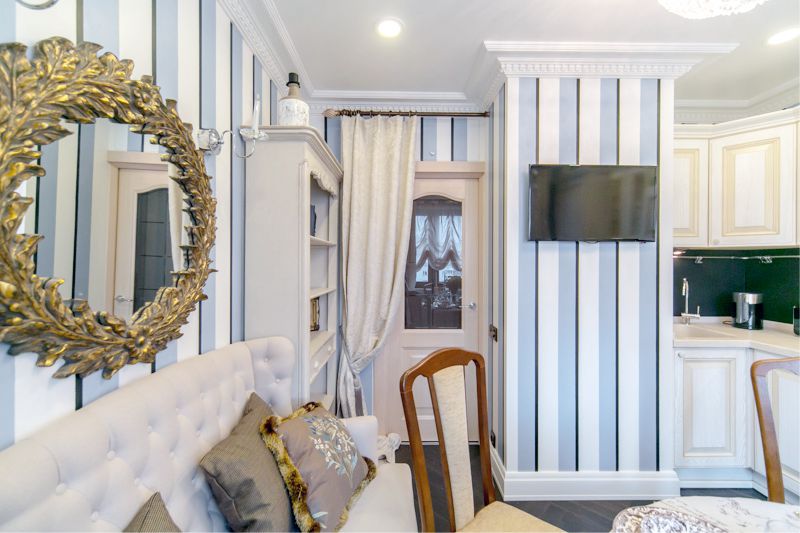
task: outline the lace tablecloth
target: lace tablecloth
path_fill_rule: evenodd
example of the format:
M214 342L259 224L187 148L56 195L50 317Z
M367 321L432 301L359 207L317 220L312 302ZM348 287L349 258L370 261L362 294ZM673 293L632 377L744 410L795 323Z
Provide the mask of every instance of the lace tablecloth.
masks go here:
M682 497L662 501L646 506L628 508L620 513L614 520L613 531L620 533L694 533L707 532L711 533L734 532L800 532L800 507L744 498L694 497Z

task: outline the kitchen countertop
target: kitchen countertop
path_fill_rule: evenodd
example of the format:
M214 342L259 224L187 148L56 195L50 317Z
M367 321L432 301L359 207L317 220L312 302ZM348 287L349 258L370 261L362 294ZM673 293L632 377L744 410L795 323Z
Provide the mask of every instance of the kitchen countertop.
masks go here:
M673 347L721 348L727 347L744 348L750 348L782 356L800 356L800 337L793 334L790 325L788 328L780 326L776 327L765 324L765 330L745 330L723 324L718 320L704 320L694 321L688 326L677 322L673 326Z

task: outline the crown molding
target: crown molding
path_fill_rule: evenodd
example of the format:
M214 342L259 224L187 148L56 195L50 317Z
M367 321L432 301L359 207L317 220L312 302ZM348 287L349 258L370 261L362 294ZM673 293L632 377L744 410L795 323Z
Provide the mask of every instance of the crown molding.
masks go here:
M532 58L528 59L512 58L499 58L501 72L507 77L601 77L624 78L677 78L688 72L697 61L646 58L621 60L616 58L596 58L588 59L580 58L563 57L559 58Z
M490 53L532 53L537 54L548 53L571 54L622 54L695 55L726 54L737 48L740 43L682 43L678 42L666 43L653 42L649 43L615 42L588 42L570 41L556 42L524 41L484 41L484 49Z
M486 109L469 102L459 103L440 102L398 101L387 102L383 101L368 101L350 102L339 100L313 100L309 102L310 113L318 115L323 114L325 110L330 109L344 108L355 110L406 113L436 112L441 113L467 113L482 112Z
M675 119L676 123L714 124L760 115L793 107L800 104L800 83L795 79L763 92L747 100L723 100L700 100L684 99L676 101L676 110Z
M275 53L278 49L258 22L264 19L263 15L252 10L257 4L247 0L218 0L222 8L241 33L243 38L261 63L269 78L275 82L286 79L287 71L284 61ZM278 94L283 97L289 91L280 83L276 83Z
M281 16L273 0L262 0L263 4L284 48L289 56L294 69L300 76L301 82L301 87L305 87L307 94L314 95L315 89L311 77L307 71Z
M312 97L316 100L343 100L366 101L379 101L383 100L396 101L442 101L463 102L467 102L467 96L462 92L436 92L414 91L359 91L337 90L315 90Z
M800 106L748 117L735 119L717 123L675 124L674 128L675 136L684 139L699 138L706 139L760 129L770 128L800 122Z

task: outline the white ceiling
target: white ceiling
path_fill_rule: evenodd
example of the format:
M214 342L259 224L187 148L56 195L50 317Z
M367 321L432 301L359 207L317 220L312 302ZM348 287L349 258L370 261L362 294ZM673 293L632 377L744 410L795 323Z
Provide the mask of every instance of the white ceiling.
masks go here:
M299 70L315 99L340 98L372 91L402 93L403 98L440 99L471 97L469 85L487 52L484 41L644 43L739 43L731 53L709 55L676 82L676 99L690 106L739 107L751 106L782 91L792 90L800 77L800 44L797 40L777 47L764 43L770 35L789 26L800 24L800 0L771 0L747 14L703 20L687 20L665 11L656 0L333 0L260 0L286 51L285 67ZM406 26L400 37L391 41L380 37L373 31L377 21L386 16L398 17Z

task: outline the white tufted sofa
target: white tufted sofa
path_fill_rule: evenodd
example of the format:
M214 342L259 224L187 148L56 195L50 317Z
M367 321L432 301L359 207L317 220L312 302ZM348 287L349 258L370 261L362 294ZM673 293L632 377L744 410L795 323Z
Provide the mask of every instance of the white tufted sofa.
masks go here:
M227 435L239 419L246 401L253 390L268 402L279 415L291 413L290 390L295 357L291 343L286 338L270 337L235 344L173 365L119 389L0 452L0 529L24 531L72 530L89 531L122 530L145 501L156 491L162 494L171 515L182 531L226 531L226 524L197 465L206 452ZM382 464L377 475L352 510L345 531L417 530L409 467L402 464ZM362 455L376 458L377 422L372 416L345 420Z

